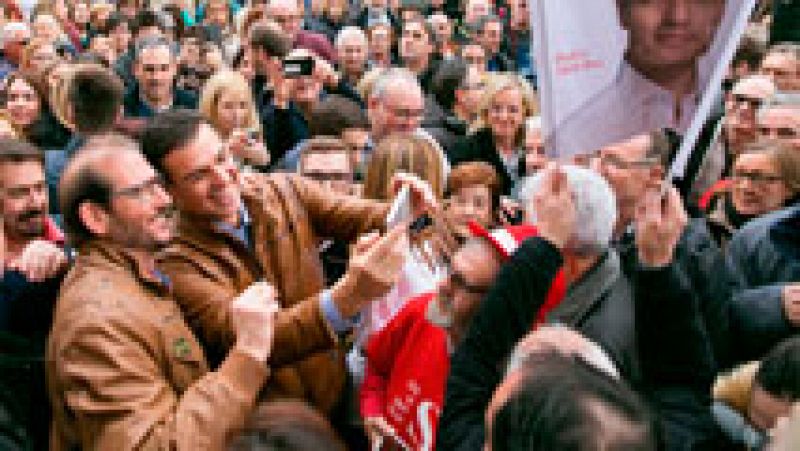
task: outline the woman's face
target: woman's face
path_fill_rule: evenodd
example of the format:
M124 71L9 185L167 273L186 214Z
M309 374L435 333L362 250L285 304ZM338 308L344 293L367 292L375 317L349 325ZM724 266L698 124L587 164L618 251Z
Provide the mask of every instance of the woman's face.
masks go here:
M90 20L90 12L88 4L83 2L79 2L74 4L73 9L73 18L75 23L79 25L83 25L87 24Z
M487 119L488 124L492 131L494 136L509 139L515 137L522 126L525 118L524 108L521 93L517 88L510 88L499 92L494 97L488 106Z
M250 110L250 100L249 93L229 89L222 92L219 99L216 112L219 131L226 136L236 129L246 128L250 125L248 122Z
M782 208L790 196L789 189L786 184L780 177L777 166L771 155L763 153L746 153L739 156L734 164L732 175L733 185L731 191L731 198L734 207L738 213L746 215L761 215Z
M35 121L39 114L41 105L39 97L31 85L21 79L16 79L8 86L6 108L10 120L15 127L26 127Z
M32 52L29 57L28 64L29 68L36 73L40 72L49 65L59 59L59 57L53 45L45 44L46 45L41 45Z
M447 210L450 217L454 222L456 233L463 237L471 236L467 225L469 221L474 221L485 228L489 228L493 222L493 215L490 189L484 185L470 185L462 188L450 196L447 203Z

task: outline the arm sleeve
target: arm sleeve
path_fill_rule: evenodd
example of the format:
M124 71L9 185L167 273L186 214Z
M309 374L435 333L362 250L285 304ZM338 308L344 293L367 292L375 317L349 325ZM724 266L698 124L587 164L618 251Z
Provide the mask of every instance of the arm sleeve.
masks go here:
M178 450L223 449L228 436L243 424L267 375L267 369L249 357L234 350L216 371L207 373L179 393L164 373L161 351L147 345L148 339L141 331L122 320L108 320L102 324L79 327L63 353L54 359L60 382L65 385L64 398L66 406L76 421L83 449L173 449ZM188 361L188 365L201 363Z
M230 306L237 294L232 288L205 273L191 262L178 256L171 256L160 265L170 276L173 286L174 294L190 324L200 338L211 357L211 361L219 361L220 356L224 356L233 344L235 338L230 313ZM306 357L315 352L331 348L337 340L322 314L319 295L315 295L292 306L279 311L276 318L273 350L270 356L270 364L277 367L293 363Z
M444 409L440 422L436 450L481 450L484 442L484 413L495 387L501 380L506 360L515 345L530 329L537 311L542 304L554 278L562 263L562 259L558 250L548 242L540 238L533 238L524 242L499 273L493 286L479 308L464 340L451 359L451 369L447 384Z
M783 283L779 283L755 288L743 289L733 294L731 304L732 337L735 337L736 361L759 359L773 346L790 335L798 329L792 327L785 315L782 299Z

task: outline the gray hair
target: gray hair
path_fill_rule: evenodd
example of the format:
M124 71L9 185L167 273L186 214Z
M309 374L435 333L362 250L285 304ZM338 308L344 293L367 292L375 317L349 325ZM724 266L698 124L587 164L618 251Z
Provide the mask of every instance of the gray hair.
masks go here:
M598 174L591 170L577 166L565 165L560 168L566 175L570 191L573 195L577 226L568 245L570 251L580 255L599 255L609 247L617 217L616 201L612 190L608 183ZM541 171L536 174L523 180L519 198L528 210L528 216L536 224L536 213L532 207L532 200L535 194L540 191L546 171Z
M757 122L761 123L764 114L770 110L775 109L781 109L800 110L800 98L795 96L781 95L777 94L761 106L757 112Z
M366 46L368 44L368 40L366 35L363 30L358 27L352 26L346 26L340 30L335 39L335 48L340 48L347 39L355 38L360 40L362 44Z
M402 85L413 85L421 94L422 92L419 82L414 74L406 68L390 68L378 77L372 89L370 97L376 99L383 99L389 88Z
M2 31L0 33L0 48L5 48L5 44L7 40L9 35L14 32L23 31L27 31L29 35L31 32L29 25L25 22L8 22L2 27Z

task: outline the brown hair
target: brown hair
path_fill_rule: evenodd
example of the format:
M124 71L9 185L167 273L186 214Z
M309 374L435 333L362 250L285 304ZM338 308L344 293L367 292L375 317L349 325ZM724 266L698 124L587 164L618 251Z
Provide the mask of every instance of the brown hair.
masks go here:
M792 197L800 194L800 152L789 144L771 140L762 139L747 145L741 154L760 153L767 154L774 160L777 171L783 182L789 190Z
M491 195L492 207L492 211L497 211L502 187L496 171L490 164L483 162L467 162L458 165L453 168L450 173L446 185L445 196L447 197L464 188L479 185L487 187Z
M0 164L11 163L18 163L36 161L34 162L44 163L44 156L42 152L34 146L26 141L12 138L0 138Z
M292 44L288 36L277 23L267 20L255 23L252 27L249 34L248 40L251 46L266 52L268 56L283 58L291 51Z
M244 451L266 449L332 451L342 451L346 449L328 422L323 416L303 402L297 401L284 400L264 403L257 406L244 430L232 442L228 449L230 451Z
M399 172L405 172L415 175L429 183L435 195L441 198L443 191L443 174L440 154L432 143L423 137L403 135L394 135L388 137L379 143L370 158L366 173L364 188L364 197L379 200L388 200L391 196L389 183L393 175Z

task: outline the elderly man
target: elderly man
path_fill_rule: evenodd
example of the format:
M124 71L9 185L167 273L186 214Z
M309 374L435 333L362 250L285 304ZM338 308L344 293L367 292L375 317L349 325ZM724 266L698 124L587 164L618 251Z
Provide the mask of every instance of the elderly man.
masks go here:
M491 397L493 389L500 381L502 363L509 355L515 343L531 329L544 306L544 299L558 270L562 267L567 288L566 296L549 309L543 319L547 322L558 322L574 328L599 344L612 359L624 378L634 382L640 380L635 336L636 332L632 288L623 273L618 255L610 246L616 215L616 207L611 189L600 176L586 169L566 166L562 168L551 167L530 180L521 193L529 217L538 228L539 237L525 241L498 275L494 285L481 305L462 344L453 355L445 402L436 449L479 449L483 442L483 412Z
M268 280L276 286L282 308L277 317L275 351L270 359L276 369L273 381L267 388L267 396L306 399L323 412L329 412L339 399L345 376L344 362L339 347L339 336L353 328L360 310L370 302L389 291L403 263L404 227L398 227L376 243L376 235L364 240L356 248L368 247L370 252L353 251L346 274L332 287L326 290L317 247L319 236L336 238L349 242L359 233L383 228L389 205L326 192L315 182L291 175L255 176L244 189L240 187L239 173L214 129L197 114L190 111L175 111L162 114L146 128L141 139L144 153L165 177L181 214L178 239L163 257L163 268L171 278L176 297L204 345L212 364L216 364L232 345L235 336L229 311L232 300L256 280ZM428 186L415 179L409 181L419 201L414 205L430 205L434 203Z
M196 109L198 104L197 96L189 91L180 89L175 86L175 80L177 73L177 56L169 40L159 36L140 40L136 45L135 52L134 73L137 83L129 89L125 96L123 104L125 117L151 117L159 112L175 108Z
M8 73L15 71L19 65L21 56L21 50L25 47L26 43L30 38L31 32L27 23L21 22L8 22L3 25L2 32L2 58L0 58L0 79L4 79Z
M266 17L280 25L283 30L289 37L293 49L306 49L312 51L318 56L332 63L336 61L336 54L331 44L325 36L321 34L308 31L302 29L302 15L299 9L299 2L296 0L271 0L265 7L265 13Z
M777 140L786 143L800 151L800 101L794 102L767 104L758 113L757 119L758 127L758 137L762 139Z
M761 72L773 79L781 95L794 96L800 96L800 45L796 43L792 44L781 44L771 47L767 52L761 65Z
M360 28L349 26L343 28L336 37L335 46L340 70L344 79L353 86L357 84L365 72L368 66L367 62L368 58L368 40L366 35Z
M233 431L242 427L268 374L266 362L272 348L273 317L276 310L274 289L265 284L255 284L230 304L230 314L236 334L235 343L215 371L210 371L204 353L171 295L169 279L158 270L154 255L173 239L175 222L172 201L155 170L146 162L134 142L114 135L91 140L68 166L59 190L68 233L80 253L62 288L47 349L48 388L53 409L50 449L196 449L223 450Z
M59 288L68 264L63 235L48 214L48 197L42 153L26 142L3 138L0 143L0 246L6 249L0 253L0 350L0 359L3 369L0 373L0 385L12 393L7 403L1 394L0 405L9 408L12 421L42 449L46 448L49 416L39 410L47 400L44 379L43 349L51 324L52 314Z
M624 0L617 0L620 22L628 34L628 47L616 78L572 113L560 124L556 125L547 141L562 154L588 153L612 143L621 141L637 134L670 127L682 134L687 130L694 116L703 82L698 66L701 57L706 54L713 40L724 13L726 0L712 0L699 2L691 0L657 0L644 2Z

